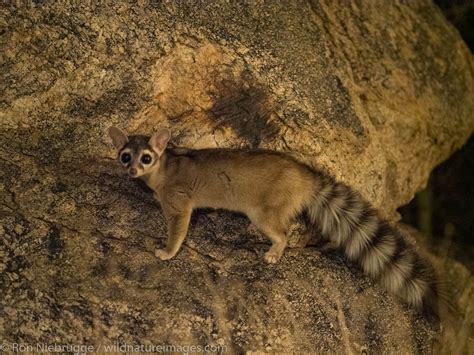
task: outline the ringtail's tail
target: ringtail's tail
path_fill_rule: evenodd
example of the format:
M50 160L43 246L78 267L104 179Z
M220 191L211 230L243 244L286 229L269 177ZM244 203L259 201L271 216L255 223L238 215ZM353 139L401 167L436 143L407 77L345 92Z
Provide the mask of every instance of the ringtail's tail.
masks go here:
M409 304L417 308L427 306L432 310L437 311L438 292L436 275L431 264L417 253L411 244L407 243L400 231L379 216L376 210L356 191L322 172L316 172L317 189L306 207L309 220L319 228L322 235L343 250L348 259L358 263L366 274L379 281L389 291L398 295Z
M196 208L221 208L246 214L254 226L271 239L272 245L264 255L264 260L269 263L276 263L282 255L287 244L287 230L290 220L300 214L306 214L310 222L320 230L322 236L343 250L348 259L358 263L365 272L382 283L388 290L400 296L409 304L418 308L425 306L436 308L437 291L434 271L430 264L420 256L396 229L378 215L376 210L358 193L321 170L311 168L283 153L261 150L206 149L198 150L168 147L171 132L167 129L160 129L150 137L137 135L128 136L116 127L110 127L109 133L118 152L118 159L131 177L143 179L154 192L155 197L160 203L168 226L168 239L166 247L155 251L155 255L163 260L171 259L178 251L186 235L192 210Z

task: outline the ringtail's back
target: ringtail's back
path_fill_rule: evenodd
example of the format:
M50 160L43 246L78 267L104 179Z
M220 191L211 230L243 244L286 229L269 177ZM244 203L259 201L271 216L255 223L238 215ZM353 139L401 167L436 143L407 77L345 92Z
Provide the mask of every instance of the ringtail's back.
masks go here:
M275 264L281 257L287 245L287 229L291 220L300 214L305 214L310 224L319 230L320 234L343 251L348 259L358 263L365 273L378 280L388 290L398 295L409 304L418 308L425 306L437 310L437 284L434 271L430 264L419 255L399 231L380 216L375 209L357 192L345 184L337 181L322 170L311 168L284 154L272 151L260 150L207 149L199 150L167 147L171 132L166 129L159 130L150 137L142 136L128 136L117 128L111 126L109 133L118 151L118 158L130 176L142 179L153 191L163 210L168 226L168 240L165 248L156 250L155 255L163 260L171 259L178 251L186 235L192 210L196 208L221 208L246 214L254 226L271 240L272 245L264 255L264 261Z

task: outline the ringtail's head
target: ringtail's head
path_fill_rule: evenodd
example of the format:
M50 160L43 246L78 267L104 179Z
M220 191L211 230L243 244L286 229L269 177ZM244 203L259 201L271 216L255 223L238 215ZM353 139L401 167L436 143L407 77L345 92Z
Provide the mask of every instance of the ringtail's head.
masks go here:
M118 128L111 126L108 131L114 145L118 152L118 161L127 169L129 176L136 178L141 176L146 175L159 168L160 159L166 148L171 135L170 130L165 128L159 130L150 137L139 135L134 135L128 136Z

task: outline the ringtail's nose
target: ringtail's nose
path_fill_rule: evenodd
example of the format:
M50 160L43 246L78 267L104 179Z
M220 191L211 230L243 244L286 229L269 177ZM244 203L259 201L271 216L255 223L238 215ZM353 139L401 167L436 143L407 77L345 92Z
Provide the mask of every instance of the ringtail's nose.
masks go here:
M135 168L130 168L129 172L131 176L136 176L137 174L137 169Z

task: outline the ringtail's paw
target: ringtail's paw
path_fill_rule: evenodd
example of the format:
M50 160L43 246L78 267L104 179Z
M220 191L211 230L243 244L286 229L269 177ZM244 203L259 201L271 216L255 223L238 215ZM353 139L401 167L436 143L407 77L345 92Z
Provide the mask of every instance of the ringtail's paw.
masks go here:
M175 254L167 252L165 249L156 249L155 252L155 256L161 259L162 260L168 260L174 257Z
M264 260L269 264L275 264L280 260L282 253L278 253L270 250L264 254Z

